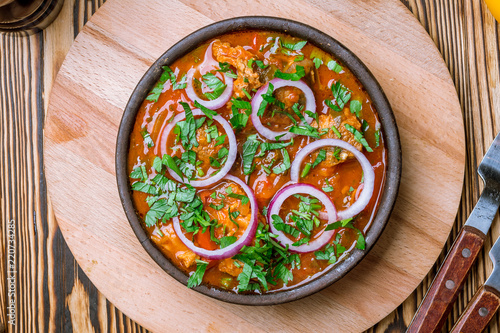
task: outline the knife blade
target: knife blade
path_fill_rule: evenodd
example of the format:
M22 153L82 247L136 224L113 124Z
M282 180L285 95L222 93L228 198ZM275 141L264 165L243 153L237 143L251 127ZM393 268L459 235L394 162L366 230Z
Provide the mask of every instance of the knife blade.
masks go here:
M453 304L462 288L468 273L483 245L486 236L500 204L500 133L499 133L483 158L478 168L478 173L483 180L485 185L480 197L471 214L459 234L420 306L407 331L411 333L420 332L440 332Z
M457 333L460 332L482 332L486 327L500 306L500 238L498 238L489 253L489 255L493 263L494 268L491 274L485 283L476 293L456 323L451 332Z

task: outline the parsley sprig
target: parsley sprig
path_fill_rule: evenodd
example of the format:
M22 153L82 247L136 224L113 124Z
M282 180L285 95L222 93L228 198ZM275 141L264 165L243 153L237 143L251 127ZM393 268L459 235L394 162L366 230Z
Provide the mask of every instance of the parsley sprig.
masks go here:
M167 66L163 66L163 72L157 85L152 89L150 93L145 100L156 102L158 101L159 97L163 90L165 83L170 79L172 86L172 90L185 89L187 85L186 82L187 78L186 74L182 77L179 83L177 83L177 78L173 71Z

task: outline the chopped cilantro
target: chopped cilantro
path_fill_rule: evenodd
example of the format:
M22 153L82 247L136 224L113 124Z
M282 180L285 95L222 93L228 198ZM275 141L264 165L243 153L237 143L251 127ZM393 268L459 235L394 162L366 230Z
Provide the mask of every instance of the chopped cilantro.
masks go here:
M284 48L294 51L300 51L307 43L307 41L300 41L296 43L292 43L284 42L281 39L281 46Z
M228 209L228 213L230 221L234 224L235 224L238 229L239 229L239 225L236 221L236 218L241 214L237 211L233 212L232 213L229 206Z
M362 105L360 101L356 100L351 100L350 103L350 112L354 114L359 118L360 117L360 113L362 109Z
M153 167L156 171L156 172L160 173L162 170L163 165L162 160L162 159L156 156L153 162Z
M164 153L162 161L164 165L171 169L182 179L184 178L184 177L181 171L175 162L175 160L169 155Z
M150 135L146 128L142 128L144 129L140 132L144 140L144 143L150 148L154 146L154 143L150 136Z
M351 97L351 93L350 90L341 84L340 81L338 81L330 87L333 94L333 100L325 100L325 104L332 109L337 112L339 112L344 108L345 104L349 101Z
M173 90L182 89L186 88L186 80L188 76L184 75L179 83L176 82L176 76L168 66L163 66L163 72L157 85L155 86L145 100L156 102L158 101L159 97L163 90L165 83L169 80L171 81Z
M225 236L221 238L220 239L220 247L221 249L229 246L236 242L237 238L238 237L232 236Z
M208 92L204 95L210 100L214 100L218 98L223 93L226 88L226 86L218 77L211 73L207 73L202 76L203 83L204 82L212 92Z
M303 178L307 176L310 170L312 165L310 164L312 163L306 163L306 165L305 165L303 170L301 174L301 178Z
M250 100L252 99L251 95L247 92L245 88L242 88L242 90L247 98Z
M332 130L339 139L341 139L342 136L341 135L340 131L333 125L331 128Z
M296 69L296 73L285 73L281 72L278 68L274 74L275 79L276 78L280 78L286 80L298 81L299 80L305 76L305 71L303 66L301 66L297 65L295 69Z
M295 125L290 127L289 132L299 135L303 135L313 137L318 139L320 138L320 134L317 129L311 126L307 127L300 125Z
M237 194L233 192L231 187L227 187L226 190L225 190L229 197L235 198L236 199L241 200L242 204L247 204L249 203L249 199L247 196L239 194Z
M149 184L141 182L136 182L132 184L132 190L146 193L155 195L157 192L156 188L153 186Z
M345 128L353 134L355 138L355 140L362 144L368 152L373 152L372 148L369 146L367 142L362 133L357 130L352 126L348 124L345 124Z
M274 89L274 88L273 84L269 82L268 85L267 92L261 95L263 99L261 103L257 112L257 116L261 117L262 115L263 117L266 108L270 100L273 101L274 101L274 97L272 96Z
M327 67L331 70L337 73L339 73L343 70L342 66L339 65L336 61L332 60L331 60L327 63Z
M286 149L282 149L281 151L283 156L283 160L282 163L273 168L273 173L278 174L282 173L289 169L291 166L290 158L287 150Z
M238 77L231 69L230 66L230 64L226 62L219 62L219 65L220 69L215 71L225 73L227 76L232 78L235 79Z
M201 283L206 270L209 263L198 259L196 261L197 264L196 271L189 277L187 287L189 288L193 288L199 286Z
M219 150L218 154L218 158L221 159L222 159L228 155L229 151L226 147L223 147Z
M202 105L197 101L194 102L195 107L199 108L209 119L213 119L213 116L219 115L218 114L216 111L209 109Z
M325 179L325 181L326 185L322 187L322 190L327 193L332 192L334 190L333 186L330 185L328 179Z
M256 60L255 62L259 68L264 69L268 66L264 65L263 61L259 60Z
M314 64L317 69L319 68L322 63L323 65L323 61L319 58L314 57L313 60Z
M243 161L243 170L245 175L248 175L252 173L254 169L253 160L255 156L257 150L259 146L259 143L256 138L256 135L251 135L243 145L242 159Z
M322 149L321 148L318 154L318 155L312 165L312 168L316 167L318 165L326 159L326 151Z

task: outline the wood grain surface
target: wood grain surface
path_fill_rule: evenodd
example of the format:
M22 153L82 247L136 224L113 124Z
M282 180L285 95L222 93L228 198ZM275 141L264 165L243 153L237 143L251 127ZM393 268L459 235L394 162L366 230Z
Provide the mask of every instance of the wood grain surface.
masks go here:
M374 325L404 301L425 276L439 255L453 224L462 191L465 156L463 122L456 92L449 74L435 46L418 22L399 1L369 2L344 1L340 2L262 1L255 7L251 1L170 1L166 6L162 1L108 0L86 25L77 37L63 63L53 86L44 131L44 154L48 189L58 223L71 250L94 284L109 300L133 319L155 332L221 330L300 332L306 330L321 332L329 330L344 332L364 331ZM115 145L119 122L129 96L148 67L167 49L184 36L212 22L240 15L276 15L307 23L331 35L352 50L368 67L381 84L394 110L401 138L404 163L399 197L388 226L373 249L355 269L331 287L300 301L283 305L247 308L213 300L181 286L177 281L161 270L145 252L127 222L117 191L114 169ZM66 186L70 174L73 186ZM167 298L170 307L162 306ZM161 24L162 30L152 29ZM405 34L399 33L404 26Z
M44 178L42 134L47 98L55 76L70 45L82 25L101 3L95 2L66 1L62 14L44 33L27 38L0 35L0 102L1 108L0 133L0 170L2 233L0 250L3 256L7 253L7 221L15 221L17 238L16 251L16 262L19 269L16 277L17 320L15 326L8 325L6 312L7 300L6 261L0 262L2 290L0 294L0 328L18 332L33 331L137 331L143 329L115 309L92 285L74 261L61 236L47 200ZM458 216L446 246L445 252L477 200L481 184L475 172L478 162L499 129L499 53L498 26L481 1L404 1L427 30L443 55L453 78L461 102L466 131L467 156L465 184ZM492 266L486 254L491 246L491 241L500 234L500 226L496 221L470 277L448 321L446 330L450 329L466 303L491 271ZM369 330L373 332L403 332L436 271L434 267L413 294L395 311ZM498 314L489 325L490 332L498 332Z

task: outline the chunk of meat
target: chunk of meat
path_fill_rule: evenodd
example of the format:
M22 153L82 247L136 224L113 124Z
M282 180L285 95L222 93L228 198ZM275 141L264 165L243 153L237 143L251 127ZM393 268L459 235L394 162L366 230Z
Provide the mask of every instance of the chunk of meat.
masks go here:
M200 258L200 257L193 252L189 250L187 251L179 251L176 255L177 259L181 262L184 267L188 268L195 264L195 260Z
M233 193L246 196L246 194L240 187L233 183L222 186L217 192L225 197L223 200L218 194L215 199L209 196L206 197L205 209L211 216L217 219L218 223L222 224L224 227L216 229L216 237L219 238L223 236L234 236L239 237L243 234L250 222L251 216L250 203L244 204L243 205L240 199L231 197L227 194L226 189L230 186ZM237 212L241 213L237 217L233 219L237 224L232 222L229 216L229 210L232 212ZM208 204L218 205L223 203L224 207L218 211ZM224 235L218 233L224 231L226 231Z
M223 144L216 145L216 140L212 139L209 144L207 137L207 131L210 127L205 123L196 131L196 138L199 145L198 147L192 147L192 149L196 154L197 160L201 161L200 167L204 170L208 170L210 167L210 157L217 157L218 153L221 148L227 145ZM218 136L224 134L218 127ZM227 139L226 137L225 144Z
M321 115L318 116L318 123L315 119L311 124L313 127L317 127L319 121L319 128L322 129L327 128L330 130L321 138L331 138L338 139L338 138L331 128L335 126L341 134L341 139L347 142L356 148L357 150L362 151L363 145L356 140L353 134L345 128L345 124L349 124L359 131L361 130L361 124L353 113L352 114L348 108L344 108L343 113L344 117L339 116L335 117L331 114ZM336 148L326 148L326 160L320 164L324 167L331 167L354 157L353 154L345 150L341 150L339 154L335 154ZM312 161L317 157L318 151L312 155Z
M182 242L175 232L172 223L168 224L162 224L160 229L161 233L159 233L156 229L152 236L152 240L160 247L165 249L167 253L175 253L175 256L184 267L188 268L195 264L195 260L201 258L186 247Z
M276 53L269 56L268 62L273 65L274 65L279 69L285 73L292 73L296 72L296 67L300 66L304 67L305 76L309 76L312 84L314 82L314 71L312 70L314 67L314 62L310 59L304 59L300 61L295 61L296 56L292 55L286 55L282 53Z
M240 267L239 267L234 263L237 261L230 258L228 258L223 260L219 263L218 267L221 272L224 272L234 277L237 277L241 272L242 274L243 266L244 264L238 261Z
M295 87L284 87L282 88L276 89L275 94L274 94L278 100L284 103L285 107L285 109L289 109L290 108L296 103L298 103L302 92L301 90Z
M215 60L219 62L226 62L236 68L238 77L234 82L234 93L235 97L245 97L244 88L248 93L253 89L257 89L263 85L259 79L259 74L255 72L252 68L248 66L248 61L251 59L256 59L255 55L245 49L241 46L231 47L229 43L223 43L217 40L213 44L212 49Z

